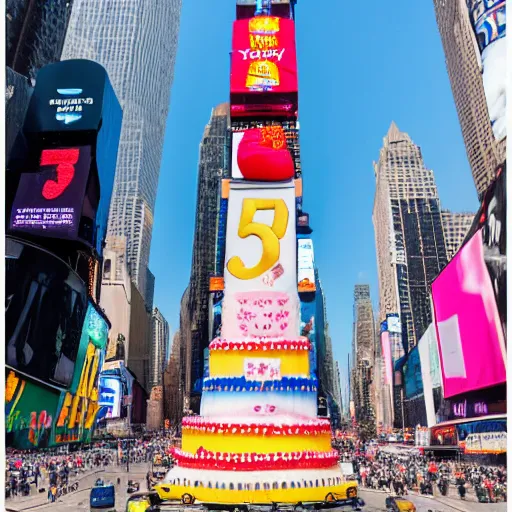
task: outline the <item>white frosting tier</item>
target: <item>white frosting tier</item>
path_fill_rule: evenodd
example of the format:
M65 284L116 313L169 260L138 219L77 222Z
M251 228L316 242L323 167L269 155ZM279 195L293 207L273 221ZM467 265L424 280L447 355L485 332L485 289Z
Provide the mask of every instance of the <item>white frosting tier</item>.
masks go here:
M298 482L302 483L303 481L312 482L313 486L330 486L341 483L342 475L342 471L338 464L332 468L324 469L265 471L243 471L238 472L200 469L183 468L176 466L171 469L165 477L164 482L176 485L183 485L183 480L188 480L192 486L196 482L200 482L206 488L210 482L214 487L217 482L221 483L246 484L267 483ZM180 484L177 483L177 479L180 479ZM322 485L322 479L324 480L324 484Z
M201 416L210 417L226 417L226 411L232 411L235 419L242 417L250 417L253 423L257 417L262 417L268 420L279 415L293 415L313 418L317 417L317 393L300 391L291 392L214 392L204 391L201 400Z

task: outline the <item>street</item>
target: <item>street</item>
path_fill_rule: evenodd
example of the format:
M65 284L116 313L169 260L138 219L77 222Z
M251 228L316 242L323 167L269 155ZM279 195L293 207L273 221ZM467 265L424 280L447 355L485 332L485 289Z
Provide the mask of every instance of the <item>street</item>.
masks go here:
M49 503L46 499L46 493L27 500L11 499L6 502L6 510L20 512L26 510L40 511L51 510L54 512L67 512L72 509L75 512L90 512L89 502L90 490L98 478L102 478L105 482L112 481L116 486L116 505L115 510L118 512L125 510L127 497L126 489L128 480L135 480L140 482L140 487L141 491L146 489L145 477L148 470L148 464L134 464L130 466L130 472L127 474L125 466L113 467L107 468L107 471L94 474L87 477L80 481L80 486L77 492L67 495L59 499L54 503ZM121 480L120 485L115 484L118 478Z
M430 497L413 495L411 494L406 497L417 506L417 512L428 512L429 510L433 512L452 512L456 511L463 512L483 511L494 512L507 511L506 503L492 504L483 504L467 501L463 501L450 498L434 498ZM385 504L386 493L378 491L361 490L358 494L365 502L364 512L369 512L386 511Z
M26 510L41 511L52 510L52 512L67 512L71 509L75 512L90 512L89 501L90 490L97 478L101 477L105 481L111 481L116 484L116 505L115 510L121 512L125 510L126 502L128 495L126 491L128 479L140 481L142 491L146 489L145 478L148 468L146 464L136 464L130 467L130 472L126 473L125 467L108 468L106 472L101 472L85 477L80 483L80 487L78 491L61 498L54 504L46 502L46 493L29 499L21 500L17 499L6 501L6 511L21 512ZM416 505L418 512L455 512L470 512L479 511L497 512L506 511L506 503L492 504L482 504L450 498L445 498L418 496L412 494L407 497ZM378 491L361 490L359 494L365 502L364 512L370 512L385 511L385 503L386 493ZM121 481L119 486L115 483L119 477Z

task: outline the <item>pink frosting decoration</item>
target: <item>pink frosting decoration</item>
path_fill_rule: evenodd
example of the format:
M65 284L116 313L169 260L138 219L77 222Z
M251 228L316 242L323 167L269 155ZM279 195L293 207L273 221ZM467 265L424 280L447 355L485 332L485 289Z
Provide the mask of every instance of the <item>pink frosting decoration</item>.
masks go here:
M311 342L305 337L300 337L292 339L284 338L265 338L250 338L242 340L233 340L217 338L212 341L209 346L210 351L293 351L307 351L311 350Z
M261 291L241 292L226 295L223 302L223 310L222 337L232 339L262 337L297 337L298 331L297 318L299 318L298 309L298 297L283 292Z

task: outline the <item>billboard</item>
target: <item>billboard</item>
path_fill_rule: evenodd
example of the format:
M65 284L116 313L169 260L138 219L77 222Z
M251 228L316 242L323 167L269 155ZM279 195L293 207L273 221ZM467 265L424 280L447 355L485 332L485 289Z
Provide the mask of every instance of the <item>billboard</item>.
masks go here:
M93 303L89 301L86 319L83 326L77 362L72 384L68 392L62 395L59 407L59 411L55 428L55 444L61 444L75 442L86 442L90 439L99 409L99 374L104 362L104 358L108 339L109 323Z
M391 348L389 334L387 330L382 331L382 323L381 325L381 334L382 352L382 356L384 360L385 369L384 378L384 383L391 386L393 383L393 372L392 374L393 367L393 363L391 355Z
M481 230L479 230L461 249L431 285L445 399L459 394L500 384L506 382L505 353L504 338L491 281L484 261Z
M506 0L467 0L469 15L476 37L481 55L482 69L482 77L487 103L490 120L495 138L499 141L506 137L506 71L507 67L506 36Z
M234 132L232 138L232 158L231 177L235 179L245 179L251 181L287 181L295 176L295 164L288 147L286 135L282 126L278 125L269 125L261 127Z
M315 318L317 306L315 298L314 300L305 301L301 301L300 307L301 311L300 335L307 337L311 344L311 349L309 354L310 360L310 372L313 376L317 374L317 349L316 326Z
M33 195L43 191L44 203L33 206L21 204L26 211L22 213L13 212L25 223L19 229L42 226L36 234L49 237L64 237L58 229L48 230L48 226L60 225L64 229L74 220L73 229L79 233L72 238L81 240L95 249L101 258L105 238L116 167L122 119L122 111L105 69L97 63L86 60L67 60L45 66L38 73L36 83L28 109L23 130L32 150L12 162L12 172L7 172L7 183L14 199L17 190L21 188L20 194ZM37 177L25 176L31 171L36 173L41 150L43 161ZM86 182L87 187L77 196L70 189ZM64 194L73 198L72 204L59 204ZM82 147L81 153L76 161L76 151ZM75 208L73 212L60 208ZM24 183L18 184L20 174ZM26 210L32 207L39 211ZM48 206L52 211L44 211ZM42 198L37 195L36 202ZM44 183L38 183L45 177Z
M87 292L86 285L66 263L45 250L26 242L7 237L5 254L6 278L5 338L6 348L5 361L7 365L46 383L66 389L71 386L76 364L80 366L79 357L79 350L82 328L86 320L87 302Z
M120 380L111 376L101 376L99 382L99 396L98 405L101 407L106 407L107 411L105 416L107 419L120 418L122 394L122 384Z
M223 292L215 292L211 294L211 305L212 303L210 314L210 339L212 340L216 338L221 336L222 310L223 296Z
M426 331L418 343L418 348L421 370L421 375L427 419L427 426L431 427L436 424L436 414L433 391L434 387L439 387L440 381L437 386L434 386L433 368L435 364L431 350L434 347L438 363L437 348L437 342L434 324L430 324Z
M487 190L483 196L482 203L467 237L468 240L478 229L482 229L484 259L491 279L503 328L506 332L507 314L507 308L506 235L507 224L506 211L506 163L498 167L496 174L496 179Z
M232 94L260 93L264 92L281 93L297 93L298 89L296 49L295 40L295 27L294 20L267 16L259 16L250 19L236 20L233 25L233 42L231 68L230 90Z
M6 373L5 394L5 419L6 445L20 449L36 449L47 448L52 445L53 430L60 397L60 393L55 389L41 385L14 371L7 369Z
M394 313L392 314L386 314L387 328L387 330L391 333L402 333L400 318L398 313Z
M298 292L312 292L316 291L314 265L314 258L313 241L309 238L298 238Z
M422 377L420 357L418 346L415 346L408 354L407 361L404 366L405 394L407 399L416 397L424 392Z
M42 236L57 238L77 239L82 215L82 210L91 163L91 147L87 146L77 147L46 149L42 151L37 172L25 172L21 174L11 213L10 226L11 231L23 231Z
M295 291L297 284L296 253L295 190L293 181L285 183L275 184L256 184L232 183L229 196L224 277L226 290L230 293L249 291Z
M462 423L456 425L458 435L459 445L468 454L497 454L506 453L507 449L507 424L506 417L502 419L477 421Z

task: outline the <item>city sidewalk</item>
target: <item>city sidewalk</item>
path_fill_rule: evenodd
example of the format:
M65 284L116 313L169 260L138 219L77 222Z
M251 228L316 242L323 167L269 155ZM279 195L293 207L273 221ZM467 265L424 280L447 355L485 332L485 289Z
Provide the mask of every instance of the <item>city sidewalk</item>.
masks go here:
M6 510L17 512L30 509L48 504L48 482L41 483L40 488L44 488L45 492L39 492L34 485L31 489L31 496L9 498L5 502ZM86 484L85 488L81 485L90 483L86 480L98 474L105 472L105 468L96 468L85 472L70 480L68 485L71 485L76 482L79 482L79 487L77 492L89 488Z

